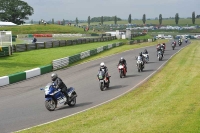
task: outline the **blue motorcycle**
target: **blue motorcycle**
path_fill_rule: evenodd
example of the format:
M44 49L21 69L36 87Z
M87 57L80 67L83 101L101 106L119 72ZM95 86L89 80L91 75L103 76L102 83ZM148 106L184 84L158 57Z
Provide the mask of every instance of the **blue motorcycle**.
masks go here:
M40 90L44 90L45 94L45 107L50 111L54 111L57 106L61 106L65 105L66 100L67 98L61 91L61 89L56 89L54 85L55 84L50 83L48 84L47 84L45 88L41 88ZM69 97L68 102L69 103L67 103L70 107L75 106L76 103L76 99L77 95L74 88L72 87L71 87L67 89L67 93Z

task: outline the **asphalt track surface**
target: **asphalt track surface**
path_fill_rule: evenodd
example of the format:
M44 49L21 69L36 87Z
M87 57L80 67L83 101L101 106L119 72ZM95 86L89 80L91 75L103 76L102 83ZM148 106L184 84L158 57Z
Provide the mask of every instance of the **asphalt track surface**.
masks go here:
M20 130L41 124L73 114L95 106L101 104L122 94L126 92L135 86L142 81L147 77L153 73L174 54L182 48L188 44L183 43L182 46L177 46L173 51L171 47L171 43L166 43L166 50L162 61L158 61L156 54L156 46L146 47L150 55L150 62L145 65L144 71L140 73L137 71L136 64L135 56L140 52L144 51L145 48L137 49L128 51L96 60L85 63L61 70L55 72L61 77L68 87L73 86L78 94L77 103L75 107L64 106L56 109L56 110L51 112L46 109L44 103L44 92L39 89L45 85L50 82L50 77L51 73L39 76L23 81L2 87L0 87L0 132L3 133L12 132ZM110 88L102 92L99 88L99 82L96 76L99 68L99 64L104 61L109 70L109 74L112 76L110 80L111 80ZM127 61L128 67L127 77L120 79L118 71L117 66L116 66L120 57L124 57Z

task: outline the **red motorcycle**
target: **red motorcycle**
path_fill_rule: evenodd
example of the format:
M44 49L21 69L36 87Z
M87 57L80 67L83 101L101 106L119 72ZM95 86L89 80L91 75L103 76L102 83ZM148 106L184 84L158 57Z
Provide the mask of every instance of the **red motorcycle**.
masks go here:
M126 69L124 65L120 64L119 63L118 68L120 76L120 78L122 78L126 76Z

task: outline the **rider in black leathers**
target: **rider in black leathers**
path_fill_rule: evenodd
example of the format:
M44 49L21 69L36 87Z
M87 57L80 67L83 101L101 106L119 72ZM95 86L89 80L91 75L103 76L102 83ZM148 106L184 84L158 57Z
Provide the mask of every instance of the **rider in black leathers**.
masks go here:
M126 70L127 73L127 65L126 61L122 56L119 61L118 66L120 64L124 65L124 66Z
M148 54L148 52L146 48L143 53L144 54Z
M64 83L61 78L58 77L56 73L53 73L51 76L52 82L54 85L56 89L61 89L61 92L66 96L66 100L65 104L67 104L69 100L69 97L67 93L67 87Z

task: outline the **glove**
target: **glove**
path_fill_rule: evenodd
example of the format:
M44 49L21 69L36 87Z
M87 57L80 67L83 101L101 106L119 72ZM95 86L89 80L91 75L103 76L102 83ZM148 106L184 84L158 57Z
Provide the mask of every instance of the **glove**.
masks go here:
M55 88L58 89L59 87L57 84Z

